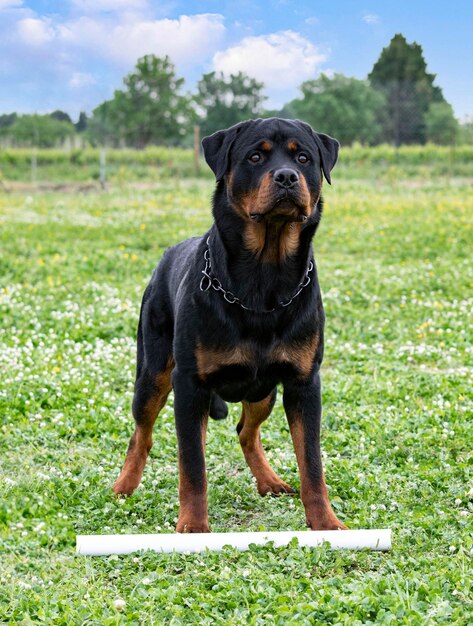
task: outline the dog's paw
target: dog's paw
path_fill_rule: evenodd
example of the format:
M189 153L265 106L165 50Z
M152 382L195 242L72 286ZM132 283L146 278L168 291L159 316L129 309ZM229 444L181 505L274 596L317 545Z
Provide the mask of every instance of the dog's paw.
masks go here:
M274 480L257 483L257 487L258 493L262 496L268 495L275 496L279 496L283 494L288 494L292 495L295 494L295 490L289 485L280 479Z
M334 515L328 515L323 517L319 517L313 520L307 519L307 526L312 530L348 530L347 526L346 526Z
M176 532L181 533L209 533L211 532L207 521L195 520L182 518L179 518L176 527Z
M120 474L120 475L115 483L112 488L113 492L117 495L124 495L129 496L133 493L140 483L140 478L129 474L124 475Z

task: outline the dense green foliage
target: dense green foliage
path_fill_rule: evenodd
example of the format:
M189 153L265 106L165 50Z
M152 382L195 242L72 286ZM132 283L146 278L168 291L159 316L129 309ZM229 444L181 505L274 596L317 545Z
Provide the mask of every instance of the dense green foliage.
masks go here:
M10 114L0 114L0 133L4 133L6 128L12 125L17 118L17 114L16 113L12 113Z
M77 122L75 125L76 131L79 133L83 133L87 128L88 124L88 120L87 116L85 112L81 111Z
M64 119L60 119L53 115L17 115L3 116L5 123L0 125L0 138L7 138L19 145L26 145L45 148L53 147L64 142L65 139L73 136L75 131L74 126L71 122Z
M438 177L425 160L425 150L447 155L449 150L429 148L400 151L385 171L359 165L389 154L387 148L342 150L331 188L326 187L324 216L314 244L327 318L325 359L322 370L324 410L322 439L330 496L337 515L352 528L391 527L394 547L387 553L261 547L242 554L228 547L222 554L182 555L140 554L102 558L77 557L74 552L75 533L172 532L177 514L177 458L171 397L156 425L155 442L141 488L129 499L116 499L110 494L133 426L130 411L134 369L134 338L142 292L163 249L185 237L203 233L210 223L211 180L149 175L146 186L132 179L133 170L103 193L0 192L0 369L3 378L0 393L0 624L65 624L282 625L468 625L472 623L473 507L471 429L473 406L471 395L473 316L471 247L473 204L471 179ZM256 491L234 433L241 408L233 406L227 421L209 424L207 451L211 524L214 531L304 529L304 512L299 497L261 498ZM280 398L262 433L263 444L275 469L297 489L300 481Z
M66 112L56 110L49 116L22 116L18 119L15 113L0 115L0 139L14 145L54 146L59 144L74 130L92 145L126 146L142 148L149 145L191 146L193 142L192 126L198 123L203 136L246 119L261 116L297 117L336 137L344 144L359 142L370 145L384 142L397 145L431 142L448 145L473 142L468 123L459 129L451 107L444 99L440 88L434 84L435 75L428 73L421 46L416 43L409 44L403 35L397 34L382 51L367 80L360 80L337 74L330 77L324 74L302 83L300 96L277 110L264 110L264 84L242 73L228 76L214 72L204 74L198 83L195 93L184 93L184 79L176 76L175 68L169 57L160 58L150 54L138 59L136 66L123 80L123 89L115 91L113 98L96 107L89 120L83 111L74 126ZM65 125L51 127L51 118Z
M392 142L396 145L424 143L427 137L425 117L432 103L445 103L440 87L434 85L435 75L428 73L421 46L416 43L409 44L402 34L397 34L392 39L387 47L383 49L368 77L372 85L383 93L386 99L386 111L383 141Z
M184 79L176 77L174 65L167 56L162 59L152 55L147 55L139 59L134 70L124 78L124 89L115 91L113 99L103 103L93 111L93 116L89 123L89 137L92 142L116 145L126 145L141 148L150 144L173 145L180 143L189 130L192 113L189 98L181 94Z
M326 133L335 137L343 144L351 144L356 141L366 144L372 144L379 143L382 136L382 121L385 102L383 95L372 88L368 82L346 77L340 74L335 74L332 78L322 74L318 79L304 82L301 86L302 97L291 102L287 107L290 117L301 119L311 124L314 129L319 129Z
M210 134L220 129L229 127L241 121L260 116L263 114L262 104L265 98L262 93L264 85L240 72L227 78L221 73L212 72L204 75L197 85L196 103L198 108L201 131L203 136Z
M434 102L429 107L425 116L426 138L432 142L441 145L452 145L456 143L459 132L459 125L454 116L452 106L445 102Z
M465 119L458 129L458 144L473 144L473 117L470 116L469 118Z

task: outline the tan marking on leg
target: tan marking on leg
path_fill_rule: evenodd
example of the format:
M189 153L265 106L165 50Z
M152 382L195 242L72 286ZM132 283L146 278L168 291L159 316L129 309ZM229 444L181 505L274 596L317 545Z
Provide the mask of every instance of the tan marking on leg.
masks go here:
M332 509L329 501L325 478L322 467L320 478L315 484L309 474L307 468L305 440L302 419L302 415L296 419L290 420L290 429L300 473L300 488L301 498L305 508L307 525L313 530L327 530L346 529L345 525L339 521Z
M176 531L182 533L189 533L210 532L208 517L207 492L207 481L204 460L204 483L198 488L195 487L186 473L180 450L179 451L179 515L176 527ZM207 428L208 416L206 415L202 421L201 440L203 452L205 457L206 434Z
M140 483L146 461L152 446L152 430L157 417L163 407L172 388L171 379L171 374L174 367L174 360L170 356L165 370L157 375L155 383L156 393L147 401L130 441L125 461L119 476L113 487L115 494L131 495Z
M239 435L240 443L246 460L254 477L256 478L258 492L263 496L269 493L275 494L288 493L294 493L294 491L290 486L280 479L270 466L264 453L260 437L260 426L262 422L266 420L270 413L272 406L272 395L259 402L253 403L242 401L242 415L239 424L241 428Z

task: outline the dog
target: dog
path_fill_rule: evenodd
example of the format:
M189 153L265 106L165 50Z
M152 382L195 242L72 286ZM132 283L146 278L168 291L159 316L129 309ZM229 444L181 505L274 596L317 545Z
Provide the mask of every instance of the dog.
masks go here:
M228 415L226 401L243 403L237 430L241 447L261 495L295 493L271 468L264 454L260 438L260 425L268 418L275 402L277 385L283 385L283 400L300 472L300 491L308 527L319 530L345 529L330 506L320 452L321 390L319 372L323 355L324 312L311 243L321 218L323 177L331 184L331 171L337 161L339 142L298 120L271 118L245 121L202 139L205 160L217 178L213 204L214 224L204 236L190 238L166 250L145 291L142 302L137 337L137 367L133 406L135 426L121 473L113 487L114 493L130 495L139 484L152 443L152 427L172 388L175 395L174 403L179 465L179 513L176 532L209 532L205 447L208 416L220 420Z

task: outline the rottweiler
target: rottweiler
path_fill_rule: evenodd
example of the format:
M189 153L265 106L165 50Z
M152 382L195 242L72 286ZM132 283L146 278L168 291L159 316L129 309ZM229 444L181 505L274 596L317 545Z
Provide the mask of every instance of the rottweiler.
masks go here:
M121 472L113 488L115 493L130 495L139 484L152 443L152 427L173 388L179 464L179 513L176 532L209 532L205 447L208 416L219 420L227 415L226 401L243 403L237 430L242 449L261 495L295 493L272 469L265 456L260 439L260 425L268 418L275 402L278 383L283 386L283 400L300 472L300 491L310 529L345 529L330 506L322 464L320 446L321 388L319 373L323 355L324 312L311 243L321 218L323 177L330 183L339 148L338 141L298 120L271 118L245 121L204 138L202 142L205 159L215 175L217 183L213 198L213 226L203 236L190 238L166 250L145 291L142 302L137 337L137 367L133 406L135 427Z

